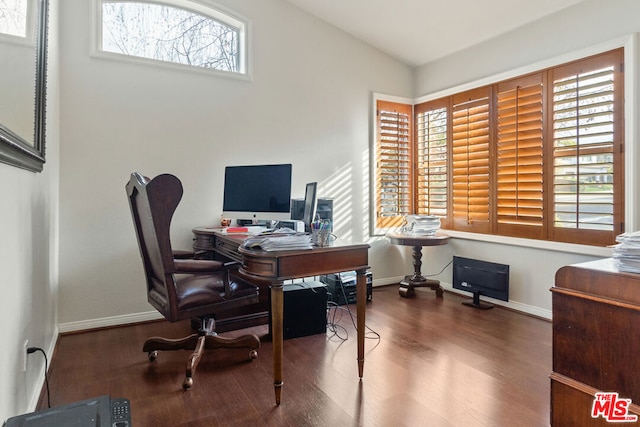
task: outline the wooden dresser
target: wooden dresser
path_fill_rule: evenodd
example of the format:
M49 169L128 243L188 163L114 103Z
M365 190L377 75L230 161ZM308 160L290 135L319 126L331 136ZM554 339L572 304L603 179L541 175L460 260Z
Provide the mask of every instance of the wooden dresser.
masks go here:
M640 415L640 333L640 274L620 273L611 258L563 267L557 271L552 291L553 309L553 371L551 375L551 425L558 427L612 426L603 416L592 418L592 409L596 392L618 392L619 398L632 399L627 409L630 416ZM640 425L640 421L621 423L630 426Z

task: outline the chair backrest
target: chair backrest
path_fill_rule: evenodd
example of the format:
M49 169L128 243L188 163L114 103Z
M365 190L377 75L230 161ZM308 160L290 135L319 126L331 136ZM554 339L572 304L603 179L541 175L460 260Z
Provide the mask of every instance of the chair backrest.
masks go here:
M176 289L174 280L175 266L170 240L170 226L173 215L182 197L183 191L182 185L178 178L169 174L162 174L150 180L141 174L134 172L126 186L127 193L147 283L147 294L149 303L168 319L175 319L177 315L177 300Z

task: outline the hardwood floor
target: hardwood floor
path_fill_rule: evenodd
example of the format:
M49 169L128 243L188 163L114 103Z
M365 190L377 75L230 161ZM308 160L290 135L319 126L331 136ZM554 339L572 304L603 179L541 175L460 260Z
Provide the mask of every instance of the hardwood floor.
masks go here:
M417 289L415 299L399 298L397 286L374 287L373 301L367 304L367 333L364 375L362 382L357 379L356 332L348 313L342 309L337 312L340 338L331 332L288 340L284 344L284 384L281 406L275 406L273 388L271 342L263 341L257 360L246 362L245 351L217 351L206 354L196 372L194 386L185 392L181 388L188 352L164 352L152 364L141 350L143 340L152 335L179 337L190 333L190 322L176 323L156 322L61 336L51 364L49 378L52 407L105 394L130 399L133 426L333 426L549 426L549 374L551 370L551 323L501 308L484 311L461 305L462 297L449 293L437 300L429 289ZM267 325L251 329L259 335L267 334ZM46 408L46 396L43 392L39 407ZM223 334L233 335L247 330Z

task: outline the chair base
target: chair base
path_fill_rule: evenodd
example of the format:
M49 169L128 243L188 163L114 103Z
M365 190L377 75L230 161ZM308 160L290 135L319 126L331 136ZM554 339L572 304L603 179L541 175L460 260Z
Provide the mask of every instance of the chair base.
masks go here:
M222 348L228 349L235 348L245 348L249 349L249 360L254 360L257 356L257 350L260 346L260 339L254 334L249 334L234 338L230 338L218 336L215 331L215 323L214 319L206 318L202 321L203 324L198 333L190 335L184 338L172 339L160 337L151 337L146 340L143 346L143 351L148 353L149 360L152 361L156 359L159 351L194 350L187 363L185 379L182 386L185 390L189 388L193 385L193 378L198 364L205 350L210 350Z

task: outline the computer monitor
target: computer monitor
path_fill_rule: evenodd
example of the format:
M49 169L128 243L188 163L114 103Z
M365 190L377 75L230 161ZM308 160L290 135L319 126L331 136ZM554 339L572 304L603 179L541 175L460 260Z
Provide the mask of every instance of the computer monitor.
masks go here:
M311 227L311 223L315 220L314 219L316 213L317 197L316 199L317 191L317 182L306 183L304 203L303 220L305 227L306 231L309 231Z
M270 165L260 165L226 166L225 171L223 205L223 217L235 219L238 224L260 224L266 221L289 220L290 216L292 164L272 164Z
M487 309L494 306L491 304L482 302L479 295L485 295L489 297L505 301L509 301L509 265L455 256L453 258L453 288L456 289L471 292L473 296L473 301L465 301L462 303L476 308Z

